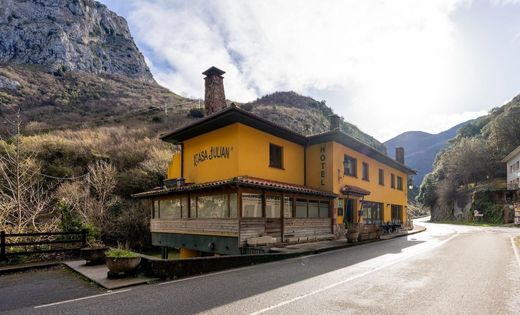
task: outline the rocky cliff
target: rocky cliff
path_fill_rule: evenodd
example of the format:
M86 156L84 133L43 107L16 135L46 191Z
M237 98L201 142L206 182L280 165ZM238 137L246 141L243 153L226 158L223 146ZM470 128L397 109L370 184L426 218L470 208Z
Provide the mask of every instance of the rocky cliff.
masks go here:
M143 81L150 82L154 80L146 64L142 55L137 48L131 36L125 19L111 11L105 6L93 0L1 0L0 5L0 63L19 64L34 64L44 66L48 71L59 74L69 71L79 71L96 74L107 74L120 75Z

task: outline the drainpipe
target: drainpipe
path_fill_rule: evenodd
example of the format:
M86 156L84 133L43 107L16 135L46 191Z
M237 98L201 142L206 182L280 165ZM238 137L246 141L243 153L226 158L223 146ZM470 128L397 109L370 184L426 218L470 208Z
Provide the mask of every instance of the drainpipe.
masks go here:
M180 177L183 178L184 178L184 144L182 143L180 143L181 152L180 156L181 160L181 166Z

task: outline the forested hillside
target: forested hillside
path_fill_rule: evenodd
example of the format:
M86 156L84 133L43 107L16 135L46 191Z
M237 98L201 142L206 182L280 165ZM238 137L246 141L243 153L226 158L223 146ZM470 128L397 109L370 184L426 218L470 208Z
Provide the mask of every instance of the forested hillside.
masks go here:
M438 155L434 163L432 172L424 177L420 190L418 200L432 209L432 218L437 220L446 219L467 219L468 213L456 210L458 201L478 190L489 190L502 188L506 185L505 176L506 169L501 160L510 152L520 144L520 94L503 106L492 109L488 115L479 118L460 128L455 138L450 141L450 145ZM473 200L481 203L481 210L489 212L485 217L497 222L501 220L500 213L488 200Z

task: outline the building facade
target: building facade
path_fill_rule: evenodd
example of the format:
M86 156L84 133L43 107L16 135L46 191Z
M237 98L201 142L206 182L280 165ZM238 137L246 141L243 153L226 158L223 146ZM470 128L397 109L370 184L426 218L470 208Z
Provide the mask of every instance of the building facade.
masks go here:
M172 157L164 187L134 195L150 200L152 214L151 225L153 245L180 248L183 258L203 253L241 254L251 245L293 243L335 238L342 234L345 224L380 224L384 222L402 223L407 221L407 177L415 172L404 165L402 147L396 151L397 161L340 131L338 116L331 117L331 128L328 132L311 136L305 136L232 105L222 108L199 120L162 136L162 140L178 145L179 151ZM204 74L222 76L223 72L217 69Z
M501 161L506 164L507 170L507 186L508 190L516 190L520 189L520 146L519 146L509 154Z

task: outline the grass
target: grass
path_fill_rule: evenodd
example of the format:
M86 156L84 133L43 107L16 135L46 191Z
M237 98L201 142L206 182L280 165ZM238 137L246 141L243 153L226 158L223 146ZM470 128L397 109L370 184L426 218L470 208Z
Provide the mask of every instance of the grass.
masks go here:
M111 258L132 258L139 257L139 255L138 254L127 250L119 249L110 249L110 250L106 252L106 257Z

